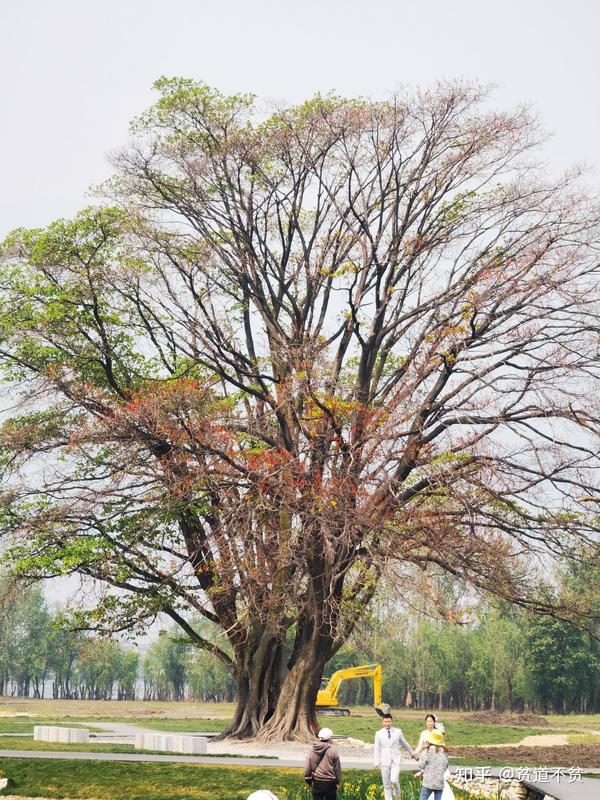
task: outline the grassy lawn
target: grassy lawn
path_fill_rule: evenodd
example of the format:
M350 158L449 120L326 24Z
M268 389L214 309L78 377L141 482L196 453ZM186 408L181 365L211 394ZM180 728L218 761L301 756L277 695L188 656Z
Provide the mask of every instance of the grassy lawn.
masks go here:
M529 759L520 759L512 757L510 759L504 758L486 758L483 754L481 758L471 757L467 758L455 757L450 752L449 757L450 768L453 769L458 766L481 767L527 767L533 769L544 767L546 764L540 760L537 761Z
M153 730L168 732L188 732L192 733L207 732L219 732L224 731L230 721L229 719L225 719L179 718L175 719L163 718L156 718L152 719L142 718L123 718L118 721Z
M42 742L38 742L29 737L1 737L0 742L0 761L2 757L2 751L14 750L70 752L129 753L145 754L152 753L161 754L161 751L135 750L134 746L129 744L106 743L74 744ZM531 752L526 759L515 758L513 753L509 759L505 757L491 756L482 751L480 757L455 757L450 753L451 764L455 766L463 765L468 766L516 766L539 767L543 765L543 759L535 762L531 760ZM276 756L257 756L241 754L229 756L233 758L272 758L275 762ZM220 758L219 754L205 754L204 757ZM167 755L175 755L172 753L163 753Z
M3 751L12 750L28 750L66 752L105 752L114 753L163 754L163 751L135 749L134 744L106 743L100 743L92 741L88 744L82 743L66 743L56 742L34 741L32 737L16 737L2 736L0 740L0 759ZM261 756L231 754L230 758L271 758L276 760L276 756L265 755ZM210 757L219 758L219 754L203 754L203 757ZM185 755L171 752L164 752L165 755Z
M12 717L0 716L0 733L33 733L33 729L35 725L48 725L60 727L82 727L94 732L98 732L103 730L92 725L85 725L77 719L69 720L63 717L59 718L31 717L26 718L20 717Z
M172 719L183 718L215 718L230 719L236 706L232 703L206 703L186 701L180 702L139 701L109 701L36 699L30 698L0 698L0 721L4 715L27 714L37 718L73 718L123 721L127 718L145 718L159 717ZM546 718L552 727L568 727L581 730L592 729L600 730L600 714L564 714L562 715L547 715ZM404 721L412 719L422 722L428 709L418 710L401 709L397 711L398 719ZM459 719L469 714L456 711L434 711L440 714L444 722ZM369 706L352 707L352 717L359 716L369 717L374 716L374 710Z
M555 732L548 729L540 729L517 727L512 727L469 722L459 719L444 720L446 731L445 738L450 746L465 746L469 745L515 743L529 735ZM371 743L375 732L381 727L381 721L377 718L373 719L348 717L340 718L323 717L318 720L323 725L327 725L337 734L345 734ZM401 715L397 715L394 719L394 724L401 728L406 738L414 747L417 743L420 733L425 728L423 719L405 718Z
M557 732L550 729L540 729L502 726L468 722L459 719L447 720L446 729L446 738L449 744L456 746L465 745L515 743L529 735ZM374 734L381 726L380 719L373 714L373 718L360 716L340 717L318 717L319 725L330 727L335 734L346 735L369 742L373 741ZM212 732L224 730L227 720L185 718L181 719L122 720L148 728L169 732ZM395 723L402 730L409 743L415 746L424 727L423 720L396 716Z
M572 734L568 736L568 744L600 744L600 733L597 734L588 733L584 734Z
M133 745L112 743L98 743L90 742L89 744L79 743L67 744L69 743L38 741L34 741L32 737L16 737L4 736L0 738L0 756L2 750L31 750L50 751L97 752L132 753L142 751L136 751Z
M584 732L593 730L600 731L600 714L589 714L585 715L571 714L565 715L547 715L546 718L551 725L565 729L569 729Z
M9 785L1 794L14 794L55 798L65 797L104 800L183 800L189 798L196 800L245 800L251 791L261 788L269 788L283 800L286 790L294 794L303 788L302 773L297 769L211 766L182 764L120 763L7 759L0 759L0 766L9 778ZM380 784L377 774L371 771L353 770L346 773L345 779L354 783L364 778L370 783ZM403 776L403 800L412 800L418 798L417 785L409 776Z
M252 790L267 786L277 793L284 788L291 789L299 784L298 770L284 769L269 771L247 767L232 768L177 764L60 761L1 759L0 765L9 778L9 784L3 793L56 798L96 798L100 800L175 800L181 798L193 798L209 800L244 800Z
M465 745L515 743L529 735L559 732L547 728L541 729L492 725L470 722L455 718L446 721L446 737L449 744L456 746ZM166 732L221 732L228 724L228 719L203 718L191 717L187 718L127 717L116 718L95 716L95 721L115 721ZM331 727L335 734L351 736L372 743L374 733L382 726L379 717L353 716L347 717L320 717L318 720L321 726ZM93 725L84 726L77 718L69 719L63 717L59 720L39 718L31 718L26 721L21 717L14 718L0 717L0 733L32 733L34 724L46 724L77 727L86 727L90 730L100 732L101 729ZM401 727L408 741L415 746L424 724L421 718L408 718L398 715L395 719L395 724ZM0 747L8 748L3 741L4 737L0 737Z
M212 717L231 718L235 708L234 703L213 703L142 701L121 701L63 700L23 698L1 698L0 703L0 718L4 715L27 714L36 717L56 718L105 719L118 721L126 717L142 718L155 716L172 718L185 717L198 717L207 718Z
M269 788L282 800L310 800L299 769L214 766L181 764L119 763L6 759L0 759L0 766L9 778L9 784L0 796L11 794L55 798L65 797L100 800L246 800L249 793L260 788ZM351 789L361 782L366 786L376 785L380 792L368 795L375 800L381 800L383 794L379 774L372 771L358 770L347 770L344 775L345 791L338 796L347 800L357 800L365 795ZM402 800L418 800L421 784L408 775L401 774ZM468 800L469 795L456 791L456 800Z
M88 720L91 724L86 726L92 731L100 731L93 722L122 722L167 732L220 732L226 727L233 711L233 704L180 702L94 701L36 700L24 698L5 698L0 701L0 733L32 733L34 724L48 724L78 727ZM528 735L559 733L592 736L592 731L600 731L600 715L551 715L545 718L552 724L550 728L533 728L466 721L467 714L449 711L440 713L446 726L448 743L452 746L474 746L482 744L515 744ZM320 716L319 724L332 728L337 734L350 736L370 742L381 723L371 707L363 706L353 708L351 717ZM414 745L424 725L425 711L403 710L396 712L395 724L402 729L409 742ZM578 743L597 742L594 737L572 740ZM8 746L0 741L0 748Z

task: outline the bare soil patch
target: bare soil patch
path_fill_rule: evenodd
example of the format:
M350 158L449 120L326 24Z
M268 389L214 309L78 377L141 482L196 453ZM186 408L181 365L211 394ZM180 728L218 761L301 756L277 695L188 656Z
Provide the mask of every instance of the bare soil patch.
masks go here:
M22 698L0 697L0 716L29 715L56 719L60 717L83 718L108 717L116 719L123 718L167 718L171 719L192 718L203 718L226 719L231 717L235 708L234 704L218 703L145 701L87 700L65 700Z
M481 711L464 716L464 721L488 724L492 724L516 727L533 727L537 728L546 727L550 727L550 723L543 717L530 713L513 714L511 713L501 713L493 711Z
M451 749L451 755L465 759L487 760L509 766L543 766L600 768L600 745L583 744L579 745L566 745L546 747L534 746L492 747L456 747Z
M565 746L569 744L569 736L562 734L542 734L540 735L525 736L518 744L518 746L535 746L540 747L561 746Z

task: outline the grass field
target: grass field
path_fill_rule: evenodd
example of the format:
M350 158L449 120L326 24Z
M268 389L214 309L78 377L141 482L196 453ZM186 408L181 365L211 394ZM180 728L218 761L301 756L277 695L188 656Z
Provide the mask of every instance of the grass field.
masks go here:
M105 743L94 743L93 741L88 744L82 743L76 743L72 744L59 742L34 741L32 737L20 737L2 736L0 739L0 755L2 750L24 750L88 752L104 752L127 753L140 752L135 750L134 746L127 744Z
M573 730L584 731L591 731L595 730L600 732L600 714L591 714L587 715L579 714L567 714L563 715L547 715L546 718L551 726L556 726L564 729L568 728Z
M39 700L16 698L0 699L0 734L32 734L35 723L71 726L87 726L92 732L101 730L93 722L122 722L167 732L219 732L225 729L233 712L234 704L194 703L190 702L92 701ZM540 734L567 733L573 743L598 743L596 735L600 730L600 715L550 715L546 717L551 727L537 728L469 721L466 714L455 712L443 712L441 716L446 726L446 737L450 746L467 746L505 744L515 744L525 737ZM381 723L371 707L353 708L351 717L319 717L320 725L332 728L336 734L347 735L370 742ZM403 709L395 714L395 724L402 729L409 742L415 744L424 725L425 711L412 711ZM0 737L0 749L10 749L5 737ZM110 749L113 745L98 746L91 743L89 748Z
M547 728L542 729L489 725L455 719L446 721L446 738L449 744L453 746L487 744L516 743L528 735L557 732ZM222 732L228 723L227 719L181 718L177 719L125 717L113 718L104 716L95 718L95 721L118 721L166 732ZM382 726L379 717L354 716L342 718L322 717L318 720L321 726L331 727L335 734L349 736L371 742L375 732ZM46 720L39 717L25 722L22 717L16 718L0 717L0 733L32 733L34 724L52 724L81 726L81 722L76 719ZM424 724L422 720L408 719L398 716L394 723L401 728L408 741L415 746ZM0 739L0 749L11 749L7 743L7 737L3 736ZM91 725L87 727L92 731L100 731L101 729Z
M251 791L261 788L267 788L274 792L283 800L285 792L296 793L303 788L301 771L296 769L211 766L182 764L119 763L6 759L0 759L0 766L9 778L9 786L1 794L14 794L55 798L65 797L100 800L185 800L245 800ZM373 784L381 784L376 772L362 770L347 771L345 779L354 783L363 779ZM402 778L403 800L411 800L418 797L418 784L405 774Z
M91 742L87 745L66 745L62 743L33 742L32 735L35 723L79 727L84 725L92 731L101 731L94 722L122 722L162 731L217 732L225 729L233 710L232 704L114 702L5 699L0 700L0 734L31 734L27 736L0 736L0 764L10 779L9 785L0 795L12 794L54 798L74 797L84 800L221 800L244 800L253 789L270 788L283 800L306 800L300 770L274 767L231 766L170 763L74 761L1 758L1 750L64 750L126 753L135 752L132 745ZM554 715L546 717L551 727L534 728L508 724L469 721L466 714L445 711L441 716L446 728L446 738L451 747L516 743L528 735L566 733L573 744L599 744L600 715ZM319 724L332 728L335 733L369 741L382 723L370 707L353 708L351 717L320 716ZM424 725L425 711L402 711L395 714L395 723L414 746ZM380 784L377 773L353 769L345 774L346 780ZM505 764L505 760L495 762L484 750L474 758L452 760L454 764ZM417 800L419 786L406 774L403 778L403 800ZM366 796L364 790L340 795L345 800L354 800ZM371 800L381 800L378 791L368 795ZM497 750L496 758L505 758Z
M15 698L0 701L0 733L32 733L34 724L55 724L79 726L86 722L91 731L99 730L93 722L125 722L147 728L170 732L219 732L225 729L233 710L233 704L140 702L39 700ZM442 717L445 724L447 741L452 746L515 744L528 735L547 734L563 731L573 734L586 734L600 729L600 715L580 716L548 716L552 728L537 728L490 724L468 721L463 714L456 712L443 712ZM331 727L335 733L369 741L381 724L373 709L365 706L353 709L350 717L319 717L320 725ZM402 729L409 742L415 744L424 725L425 711L402 711L395 715L395 724ZM7 749L6 743L0 738L0 748Z
M464 745L516 743L528 735L558 732L547 728L542 729L488 725L456 719L446 721L446 739L450 745ZM318 717L319 725L330 727L337 735L345 735L371 742L376 731L382 726L378 717L354 716L347 717ZM227 720L206 720L189 718L176 720L168 719L139 720L131 719L127 721L146 727L168 732L210 732L224 730ZM416 746L420 733L425 726L422 719L404 718L399 714L395 719L395 724L400 727L409 742Z
M160 754L161 751L151 751L137 750L130 744L103 743L76 744L55 743L35 741L30 737L0 737L0 761L2 761L2 750L16 750L58 752L71 751L69 752L112 753ZM487 750L481 752L481 758L474 757L462 758L454 756L450 752L451 764L455 766L461 765L482 766L507 766L507 759L503 756L494 756ZM530 758L517 758L513 756L509 763L514 766L540 767L541 763ZM271 758L276 762L276 756L256 756L245 754L228 756L234 758ZM219 754L205 754L205 757L219 759ZM164 755L173 755L171 752Z
M88 744L82 743L70 743L35 741L32 737L20 736L16 737L2 736L0 740L0 758L3 750L13 750L67 752L88 752L93 753L100 752L116 753L159 754L163 751L136 749L133 744L110 743L101 743L92 741ZM246 758L271 758L275 759L278 757L266 755L258 756L250 754L239 755L231 754L231 758L241 757ZM219 758L218 754L207 753L202 756L209 758ZM166 752L163 754L172 756L173 752Z
M168 732L207 732L220 732L224 731L230 720L228 719L214 719L210 718L206 719L199 718L166 719L156 719L148 720L147 718L141 719L131 718L118 721L126 722L150 729Z
M194 798L210 800L244 800L253 789L270 788L278 794L283 789L291 789L299 785L298 770L285 769L269 770L268 777L264 768L239 767L232 771L231 767L178 764L61 761L1 759L0 765L9 778L9 785L3 794L19 794L27 796L94 798L101 800L172 800L179 798Z
M183 717L230 718L235 710L234 703L210 703L142 701L111 701L38 699L28 698L5 698L0 699L0 719L3 714L23 714L39 717L97 719L105 718L119 720L125 717L147 718L158 717L178 718Z
M0 733L9 733L13 734L22 733L33 733L33 729L35 725L49 725L61 727L83 727L93 732L99 732L103 729L94 726L84 724L74 719L69 721L64 718L56 719L39 717L31 718L26 721L21 717L17 718L4 717L0 716Z
M21 714L20 720L25 723L34 718L47 720L54 719L68 722L76 719L120 721L131 719L153 721L157 719L198 719L227 720L231 718L235 707L233 703L222 703L117 701L61 700L0 697L0 723L5 715L11 716ZM569 714L565 715L547 715L545 718L553 728L570 729L583 732L600 729L600 714L581 715ZM397 719L403 729L408 729L408 724L412 719L421 724L427 711L402 709L396 713ZM352 719L356 717L375 718L373 710L370 706L352 707ZM469 714L454 711L434 712L440 714L445 723L462 719ZM336 717L328 717L332 721L336 721Z
M2 750L15 750L57 752L119 753L154 754L161 754L161 751L154 751L136 750L133 745L110 743L71 744L35 741L28 737L1 737L0 742L0 763L2 759ZM462 758L450 755L451 764L455 766L463 765L478 766L507 766L507 760L505 756L496 757L483 750L480 758L474 757ZM516 759L513 755L510 760L510 766L520 766L539 767L543 763L539 761L534 761L529 758ZM271 758L275 763L277 756L259 756L244 754L228 756L232 758ZM205 758L220 758L219 754L204 754ZM584 743L600 743L600 738L592 742L573 742L573 744ZM163 753L172 757L174 753Z
M588 733L584 734L572 734L568 736L568 744L593 744L600 745L600 733L592 734L594 733Z

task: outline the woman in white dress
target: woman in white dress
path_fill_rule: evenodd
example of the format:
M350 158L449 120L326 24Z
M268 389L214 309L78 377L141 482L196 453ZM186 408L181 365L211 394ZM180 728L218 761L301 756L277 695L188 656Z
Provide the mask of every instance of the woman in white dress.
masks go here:
M418 744L414 752L414 757L418 759L422 752L427 746L427 737L432 730L437 730L443 734L445 733L445 727L443 723L439 722L433 713L428 713L425 719L426 725L426 729L421 732ZM453 800L454 794L447 781L450 776L449 770L447 770L445 776L445 781L442 796L442 800Z
M415 756L417 757L422 752L426 745L428 734L435 729L439 731L443 734L445 731L444 725L440 722L438 722L436 716L432 713L428 713L425 719L426 725L426 729L421 732L418 744L415 750Z

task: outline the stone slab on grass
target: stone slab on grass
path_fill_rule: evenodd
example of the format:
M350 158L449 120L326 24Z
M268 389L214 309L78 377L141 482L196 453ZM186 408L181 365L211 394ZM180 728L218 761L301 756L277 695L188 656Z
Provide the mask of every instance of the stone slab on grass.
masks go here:
M85 743L89 743L89 730L83 729L54 726L46 726L36 725L34 728L34 741L59 742L69 744L75 743L80 744Z
M196 755L206 754L207 750L207 739L203 737L166 734L148 733L135 734L135 749L142 750L149 750Z

